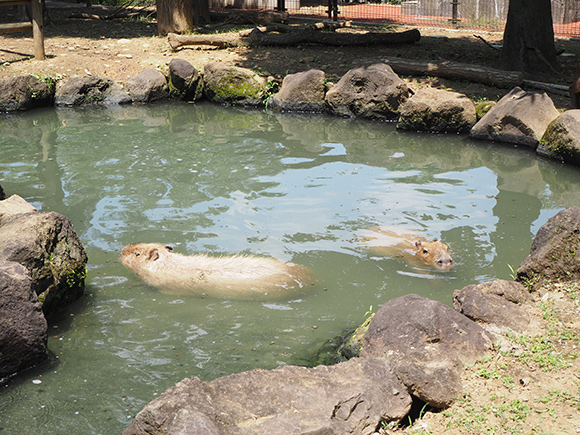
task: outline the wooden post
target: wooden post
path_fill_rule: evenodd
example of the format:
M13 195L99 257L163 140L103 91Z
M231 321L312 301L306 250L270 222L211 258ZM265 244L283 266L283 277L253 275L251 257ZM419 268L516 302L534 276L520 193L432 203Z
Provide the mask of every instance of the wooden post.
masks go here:
M36 59L44 60L45 56L44 46L43 19L41 0L0 0L0 6L25 5L30 5L31 7L32 22L10 23L0 24L0 33L19 32L33 31L34 45L34 54Z
M35 58L39 60L44 60L45 58L44 42L43 25L43 14L41 0L31 0L31 9L33 32L34 46L34 50Z

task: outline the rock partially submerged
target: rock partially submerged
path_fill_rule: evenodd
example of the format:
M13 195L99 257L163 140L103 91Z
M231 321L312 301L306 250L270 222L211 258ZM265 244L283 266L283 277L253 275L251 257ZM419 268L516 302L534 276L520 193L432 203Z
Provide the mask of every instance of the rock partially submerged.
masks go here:
M472 128L476 121L476 112L474 103L465 95L455 92L430 88L425 88L418 91L403 104L400 110L400 117L397 125L398 129L439 133L466 133Z
M192 64L182 59L172 59L169 64L169 79L170 93L180 99L188 101L195 101L201 98L203 94L203 82L201 74Z
M325 81L326 77L324 71L312 69L307 71L294 74L290 74L284 77L280 91L269 100L268 106L271 110L283 112L321 112L325 111L326 107L325 99L326 89Z
M382 119L397 119L401 106L412 93L404 81L395 73L389 65L382 63L364 67L356 68L349 71L326 93L326 101L333 113L340 116Z
M580 280L580 207L574 206L560 212L550 219L538 230L532 244L530 253L524 260L516 272L516 280L522 283L532 291L536 290L546 283L553 283L575 281Z
M118 104L125 104L133 102L131 98L121 85L111 79L104 77L89 76L83 77L78 76L71 78L65 82L59 82L55 95L55 106L75 106L101 104L105 105Z
M212 62L204 65L204 93L208 100L221 104L227 104L247 106L257 106L262 104L266 96L266 80L248 69L230 66L217 62Z
M152 433L177 435L182 434L222 435L229 434L342 434L371 435L384 423L401 421L409 412L411 405L411 398L392 372L387 361L380 358L356 358L337 365L308 368L293 366L284 366L270 371L259 369L231 375L204 383L197 378L184 379L145 407L122 435L148 434Z
M167 99L169 98L169 90L166 77L160 72L153 68L147 68L136 76L129 79L125 84L125 88L131 97L135 102L147 103Z
M564 162L576 165L580 165L580 110L569 110L560 115L549 125L541 139L537 152L542 155L560 160Z
M18 111L41 107L52 106L54 99L56 79L48 77L39 77L31 75L20 76L0 79L0 112L7 111Z
M40 304L32 287L32 282L26 268L18 263L0 260L0 380L44 361L48 358L47 341L47 323Z
M26 207L19 199L6 199L0 203L0 260L16 262L26 267L32 279L32 286L42 304L45 315L49 316L80 297L84 292L84 280L86 272L87 255L69 219L59 213L33 211L33 206ZM1 204L8 201L10 206Z
M497 141L527 146L536 150L541 138L549 125L559 114L552 101L545 93L523 91L520 87L516 87L506 95L483 116L473 127L470 132L470 137L477 139Z

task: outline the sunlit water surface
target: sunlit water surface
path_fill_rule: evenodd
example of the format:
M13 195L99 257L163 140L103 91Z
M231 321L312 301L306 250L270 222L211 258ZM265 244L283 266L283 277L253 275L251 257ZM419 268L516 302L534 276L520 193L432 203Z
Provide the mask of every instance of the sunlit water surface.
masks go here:
M18 193L40 210L61 212L71 219L89 255L86 296L49 322L50 361L16 378L0 389L0 429L7 433L96 434L120 433L145 404L185 377L197 376L206 381L231 373L286 364L310 365L316 349L332 338L357 325L389 299L413 292L451 305L453 290L497 278L507 279L528 253L535 231L562 208L580 204L579 170L541 159L525 149L472 141L456 135L423 135L398 132L392 124L316 116L279 115L207 105L173 104L102 109L34 111L0 117L0 182L8 194ZM144 284L118 262L118 253L124 245L137 242L171 243L179 253L250 253L290 260L308 267L316 274L316 284L287 298L264 301L224 300L166 295ZM357 245L357 231L378 225L418 231L448 242L457 265L447 273L411 265L400 258L379 258Z

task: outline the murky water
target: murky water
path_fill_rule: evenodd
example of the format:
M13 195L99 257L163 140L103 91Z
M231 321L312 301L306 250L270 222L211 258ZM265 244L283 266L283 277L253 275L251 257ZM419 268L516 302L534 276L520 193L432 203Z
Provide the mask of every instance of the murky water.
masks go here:
M541 159L523 149L470 141L464 137L410 134L396 131L394 125L317 116L270 115L261 111L236 110L210 105L169 105L103 109L34 111L15 115L0 115L0 183L9 194L18 193L41 210L62 212L72 220L90 256L86 296L52 320L49 332L50 362L29 372L0 389L0 429L6 433L101 434L120 433L144 405L183 378L197 376L205 380L258 367L271 368L281 364L310 364L314 350L347 328L355 327L388 299L412 292L450 304L454 289L497 278L510 279L510 267L516 268L528 253L533 235L544 222L563 208L580 204L579 170ZM317 276L317 284L288 298L265 301L224 300L165 295L143 283L120 265L117 254L124 245L137 242L171 243L179 253L249 253L276 257L308 266ZM420 231L448 242L457 264L448 273L413 266L398 258L382 258L371 255L355 243L357 231L377 225Z

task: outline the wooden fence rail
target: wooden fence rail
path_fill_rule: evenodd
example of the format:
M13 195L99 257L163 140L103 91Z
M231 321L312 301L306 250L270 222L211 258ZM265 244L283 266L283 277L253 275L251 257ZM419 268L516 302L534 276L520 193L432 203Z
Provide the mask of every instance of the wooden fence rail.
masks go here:
M31 22L8 23L0 24L0 33L22 32L33 31L34 47L34 57L40 60L45 59L43 26L43 17L41 0L0 0L0 7L4 6L23 5L30 6L31 18Z

